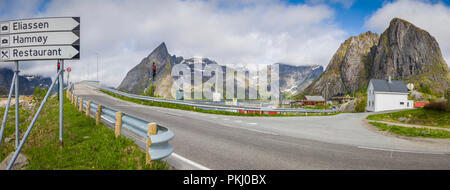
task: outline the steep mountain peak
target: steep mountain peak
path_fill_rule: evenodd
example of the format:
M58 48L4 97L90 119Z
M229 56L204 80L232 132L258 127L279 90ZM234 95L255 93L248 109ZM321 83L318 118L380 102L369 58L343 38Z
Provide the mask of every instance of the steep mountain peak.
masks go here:
M307 88L305 89L305 93L314 95L319 94L327 98L341 94L352 93L356 91L367 83L368 73L368 58L372 47L375 46L379 38L378 34L368 31L357 36L352 36L350 37L342 43L331 60L324 73L320 76L318 80L313 83Z
M159 46L155 48L149 56L150 57L152 57L158 59L163 59L169 56L170 56L166 46L165 42L162 42Z
M381 36L377 48L374 49L373 66L370 76L377 79L385 79L389 77L414 83L417 88L429 88L433 93L441 94L444 89L449 88L448 67L444 60L438 43L435 38L426 31L403 19L395 18L391 20L390 25Z

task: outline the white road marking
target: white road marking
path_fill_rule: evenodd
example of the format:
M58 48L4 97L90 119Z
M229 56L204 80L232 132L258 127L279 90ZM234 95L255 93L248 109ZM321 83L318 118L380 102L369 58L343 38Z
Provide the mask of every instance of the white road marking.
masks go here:
M222 120L225 120L226 121L230 119L226 118L222 118Z
M431 154L444 155L447 153L431 152L414 151L406 150L391 149L383 148L371 147L361 146L357 146L357 147L362 149L379 150L383 151L398 152L408 153L425 154Z
M170 115L177 116L182 116L182 115L171 112L167 112L159 110L155 110L155 111L163 113Z
M278 133L263 131L254 129L242 128L243 129L244 129L255 132L266 134L278 136L280 135Z
M257 123L247 123L250 125L257 125Z
M243 122L240 120L234 120L234 122L239 123Z
M175 153L172 153L171 156L173 156L175 158L187 163L188 164L193 166L199 169L200 170L212 170L202 165L190 160L179 155Z

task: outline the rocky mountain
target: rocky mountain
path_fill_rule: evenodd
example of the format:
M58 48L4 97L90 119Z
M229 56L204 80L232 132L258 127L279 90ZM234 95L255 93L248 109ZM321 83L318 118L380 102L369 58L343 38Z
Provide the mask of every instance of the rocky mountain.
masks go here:
M35 88L39 86L39 87L44 88L48 88L51 84L52 83L51 78L31 75L19 75L19 94L24 95L29 95L33 93ZM7 95L9 92L10 87L12 79L14 74L13 70L12 70L8 68L0 68L0 94L3 95Z
M279 65L280 87L280 91L290 95L293 95L303 91L307 87L320 76L323 72L323 67L318 65L306 66L296 66L287 64L277 63Z
M155 95L160 96L167 98L171 97L170 91L173 80L170 74L172 66L181 62L184 59L181 57L171 56L168 52L165 43L161 43L148 57L145 58L137 65L129 71L124 79L118 87L118 89L124 91L136 94L140 94L146 91L152 84L152 64L155 63L156 67L155 86L158 86L155 90Z
M168 52L165 43L161 43L148 57L145 58L137 65L128 72L126 76L117 89L128 92L139 94L147 91L152 83L152 64L154 61L157 68L157 73L155 77L155 95L167 98L173 98L170 91L174 79L170 76L171 68L176 64L185 64L190 67L192 72L194 71L194 59L192 58L184 59L183 57L171 56ZM323 71L323 67L314 65L312 66L295 66L281 63L277 63L280 69L280 91L282 92L293 93L300 92L320 75ZM207 58L203 58L202 63L202 67L211 64L218 64L218 63ZM204 82L212 77L203 77L202 81ZM225 76L226 72L225 66L221 66ZM232 69L242 71L242 68L234 68ZM238 76L238 78L243 78L242 76ZM226 85L224 79L224 87ZM249 71L244 70L244 73Z
M364 90L367 86L368 82L371 78L380 79L386 79L390 76L394 79L413 83L420 89L425 89L431 93L440 94L450 86L449 77L450 76L448 67L443 58L437 41L427 32L402 19L395 18L390 22L390 26L380 36L371 32L367 32L358 36L351 37L342 44L332 58L324 73L315 81L305 89L304 94L319 94L328 98L333 96L337 96L354 93L359 90Z
M372 69L370 75L371 78L384 79L390 76L395 79L401 79L408 83L412 82L419 91L428 91L441 96L445 90L450 88L450 73L447 64L443 58L439 45L435 38L426 31L419 28L407 21L396 18L391 21L389 26L386 31L382 33L378 44L374 49L370 66Z
M319 94L327 98L336 95L352 93L368 84L369 70L367 64L370 57L371 48L378 42L379 36L376 34L369 31L358 36L352 36L343 43L340 46L332 58L324 73L315 81L305 89L305 94L312 94L316 95Z

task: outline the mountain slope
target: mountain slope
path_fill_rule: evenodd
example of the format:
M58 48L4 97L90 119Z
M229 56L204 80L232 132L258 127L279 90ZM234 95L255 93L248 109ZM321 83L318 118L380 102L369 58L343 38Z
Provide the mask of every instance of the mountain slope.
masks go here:
M449 78L449 69L441 53L440 47L435 38L425 31L415 26L409 22L395 17L390 23L390 25L387 29L381 36L378 45L374 51L373 63L370 78L385 79L390 76L394 79L398 79L414 83L417 89L430 89L432 93L442 95L445 89L449 89L450 85Z
M168 52L165 43L161 43L148 57L145 58L137 65L129 71L124 79L118 87L119 91L120 90L137 94L141 94L149 89L152 83L151 79L152 77L152 63L155 62L157 69L157 73L155 79L155 84L156 88L155 92L155 96L160 96L166 98L173 98L170 91L172 86L173 80L171 76L171 68L176 64L186 64L191 70L193 73L194 65L194 58L185 59L182 57L171 56ZM323 68L320 66L297 66L280 63L276 63L280 65L280 92L284 91L290 93L300 92L313 81L323 72ZM203 57L202 62L202 69L207 65L214 64L219 64L214 61ZM244 68L234 68L231 70L237 70L245 72L249 72ZM204 76L202 80L204 82L212 78ZM225 75L227 70L226 70L225 66L221 66ZM239 80L246 80L241 77L238 74ZM223 85L225 88L225 79ZM248 95L248 89L245 94Z
M352 36L343 43L340 46L332 58L324 73L315 81L305 89L305 94L321 95L327 98L337 95L352 93L367 85L368 77L369 76L367 64L370 54L371 49L378 41L378 35L369 31L358 36Z
M170 91L173 79L170 76L171 69L174 64L181 62L182 57L171 56L168 52L165 43L163 42L147 57L145 58L137 65L129 71L124 79L118 87L119 91L120 90L137 94L140 94L145 91L151 86L152 82L152 65L154 61L156 68L155 84L156 88L155 91L155 95L160 96L167 98L171 97Z
M51 78L47 77L34 76L30 75L20 75L19 73L19 94L24 95L28 95L33 93L35 88L39 86L39 87L44 88L48 88L51 84L52 83ZM9 92L10 87L12 79L14 74L13 70L12 70L8 68L0 68L0 94L3 95L7 95Z
M326 70L318 79L305 89L305 94L319 94L328 98L334 96L354 93L356 91L366 89L369 79L387 79L390 75L393 79L402 80L407 83L414 83L417 89L420 91L439 96L446 90L450 88L450 73L447 64L443 58L437 41L427 32L402 19L394 18L387 29L379 38L377 34L369 32L362 34L357 37L351 37L344 42L339 48L331 60Z

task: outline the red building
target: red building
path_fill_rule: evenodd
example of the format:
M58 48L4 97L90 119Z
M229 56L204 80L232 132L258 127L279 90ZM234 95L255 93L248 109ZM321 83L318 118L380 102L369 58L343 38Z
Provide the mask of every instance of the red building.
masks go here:
M303 105L326 105L326 101L325 100L322 96L305 96L303 100Z

